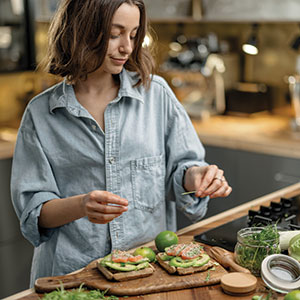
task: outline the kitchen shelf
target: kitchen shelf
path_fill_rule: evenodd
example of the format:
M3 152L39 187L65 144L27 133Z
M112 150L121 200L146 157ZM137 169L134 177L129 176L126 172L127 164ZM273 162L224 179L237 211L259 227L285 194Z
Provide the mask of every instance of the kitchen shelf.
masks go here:
M283 19L279 20L277 19L259 19L255 20L241 19L226 19L222 18L214 19L209 19L204 17L201 19L195 19L192 17L183 17L181 18L177 17L175 18L150 18L149 20L151 24L176 24L180 23L189 24L214 24L218 23L219 24L223 23L232 24L250 24L254 23L263 24L291 24L296 23L296 24L300 23L300 18L298 19Z

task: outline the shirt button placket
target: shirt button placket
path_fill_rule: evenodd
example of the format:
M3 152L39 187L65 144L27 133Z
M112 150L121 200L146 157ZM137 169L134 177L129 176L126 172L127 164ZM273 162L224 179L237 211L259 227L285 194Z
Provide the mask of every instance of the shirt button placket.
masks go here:
M105 120L110 120L105 125L106 130L105 137L106 169L106 176L107 190L111 192L116 194L120 194L120 185L119 180L120 176L119 171L120 173L118 161L119 149L119 131L117 119L117 115L118 109L116 104L112 104L107 107L105 114ZM122 215L116 219L112 220L109 225L111 238L111 242L113 249L122 247L122 243L119 237L122 230Z

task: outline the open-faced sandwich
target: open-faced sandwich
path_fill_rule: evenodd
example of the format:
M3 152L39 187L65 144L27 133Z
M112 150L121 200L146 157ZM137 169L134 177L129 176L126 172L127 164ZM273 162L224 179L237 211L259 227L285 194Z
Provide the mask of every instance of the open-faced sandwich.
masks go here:
M214 265L209 256L204 250L202 246L199 243L193 242L188 244L175 244L169 247L165 248L165 252L161 252L157 254L156 258L160 265L171 274L176 273L180 275L185 275L207 270Z
M149 259L144 257L140 255L135 256L126 251L117 250L113 250L112 253L102 258L98 262L98 268L105 277L109 280L124 281L139 278L150 276L155 270L153 266L149 263Z

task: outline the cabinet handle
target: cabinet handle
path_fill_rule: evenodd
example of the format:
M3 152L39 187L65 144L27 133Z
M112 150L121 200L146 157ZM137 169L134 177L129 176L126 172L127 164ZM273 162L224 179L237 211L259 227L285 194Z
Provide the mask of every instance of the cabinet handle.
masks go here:
M282 182L292 184L299 182L300 182L300 177L295 176L287 174L282 173L278 172L280 173L276 173L274 176L275 181L280 182Z

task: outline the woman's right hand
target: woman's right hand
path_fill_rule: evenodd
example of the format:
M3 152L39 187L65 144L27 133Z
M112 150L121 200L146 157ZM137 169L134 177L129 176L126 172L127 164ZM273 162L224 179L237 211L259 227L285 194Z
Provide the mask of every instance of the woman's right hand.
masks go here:
M128 200L124 199L117 195L106 191L95 190L85 195L82 199L82 203L83 209L90 222L100 224L104 224L108 223L114 219L119 216L124 212L128 210Z

